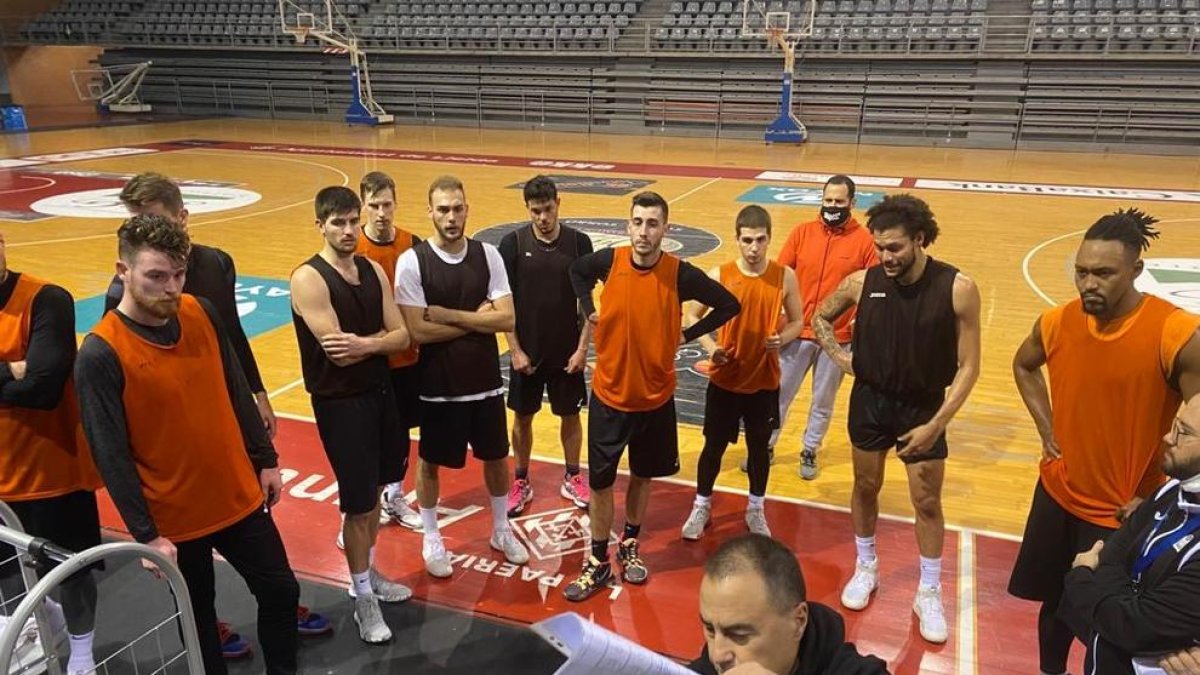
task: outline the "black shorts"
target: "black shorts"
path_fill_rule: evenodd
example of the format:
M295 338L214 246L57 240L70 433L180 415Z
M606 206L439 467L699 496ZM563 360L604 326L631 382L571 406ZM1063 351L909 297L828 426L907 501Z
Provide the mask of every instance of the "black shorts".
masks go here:
M391 369L390 373L392 386L398 411L400 428L406 430L417 428L420 422L420 408L419 387L420 379L418 366L414 364L406 367Z
M724 389L710 381L707 386L703 427L703 434L707 439L729 443L737 443L740 428L744 425L748 441L753 438L766 444L772 431L778 427L779 405L779 389L763 390L752 393L739 393Z
M475 458L482 461L492 461L506 459L509 449L506 414L502 395L494 395L481 400L445 402L423 401L420 429L419 457L428 463L449 468L461 468L465 467L468 444Z
M588 429L588 478L591 489L607 489L615 483L619 462L627 446L629 450L629 464L631 473L638 478L654 478L674 475L680 469L675 405L673 397L655 410L634 412L621 411L604 404L593 392L589 404Z
M540 367L531 375L526 375L512 369L510 364L507 406L518 415L533 415L541 409L544 390L548 395L552 414L560 417L577 415L587 401L586 385L583 372L567 374L562 368L544 366Z
M45 539L60 547L77 553L101 544L100 522L95 492L80 490L59 496L23 501L7 502L21 522L21 526L27 534ZM8 559L12 554L12 549L6 545L0 551L0 560ZM51 566L39 566L39 574L45 574ZM92 567L103 568L99 563Z
M1020 549L1009 581L1008 592L1019 598L1057 604L1063 592L1065 575L1069 572L1076 554L1091 549L1095 542L1106 539L1115 531L1083 520L1068 512L1047 493L1039 479L1035 490Z
M900 450L899 437L917 427L930 421L941 407L945 395L939 392L923 396L899 396L878 390L856 378L851 392L848 417L848 432L852 445L858 449L868 451L887 451L895 447ZM948 447L944 432L938 438L928 452L918 456L901 458L906 463L914 463L927 460L944 459L948 456Z
M339 485L340 510L347 514L366 514L379 505L378 491L381 486L401 481L406 473L409 451L407 434L401 431L393 392L388 385L358 396L335 398L312 396L312 405L320 438Z

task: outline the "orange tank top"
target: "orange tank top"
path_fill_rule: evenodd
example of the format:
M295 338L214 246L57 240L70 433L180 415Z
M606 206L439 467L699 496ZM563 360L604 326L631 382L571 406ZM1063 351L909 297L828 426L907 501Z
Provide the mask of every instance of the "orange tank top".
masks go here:
M746 275L740 270L735 260L720 266L720 283L740 301L742 311L719 329L717 341L732 357L728 363L713 370L710 376L712 382L723 389L739 393L752 393L780 388L780 368L778 352L770 352L765 347L766 338L777 331L782 304L785 267L770 261L762 274L757 276Z
M402 229L396 228L395 237L390 244L378 244L370 240L364 232L360 233L355 253L375 262L381 266L388 280L390 289L394 287L397 262L401 255L412 247L413 235ZM412 344L407 350L388 356L389 367L393 369L411 366L417 363L420 349L414 340Z
M80 490L95 490L101 485L83 435L73 380L69 378L57 407L50 411L0 405L0 500L16 502L59 496ZM0 311L0 361L8 362L25 360L29 345L33 301L46 283L22 273L18 278L11 297Z
M595 331L597 358L592 382L594 394L609 407L626 412L650 411L660 407L673 397L676 385L675 358L681 337L682 316L678 290L679 259L664 252L652 268L644 270L633 267L629 246L615 247L613 263L600 295L599 319Z
M93 331L116 352L125 380L123 399L131 453L142 484L142 490L160 535L176 542L192 540L216 532L245 518L263 504L263 495L245 445L225 383L216 331L202 306L194 297L184 294L179 309L180 339L173 347L151 343L133 332L115 312L107 313Z
M1182 398L1168 383L1177 354L1200 325L1200 319L1157 297L1146 294L1135 311L1102 329L1093 317L1083 312L1080 299L1046 312L1039 322L1047 363L1053 414L1053 431L1062 454L1061 460L1041 463L1040 473L1044 488L1065 510L1088 522L1113 529L1119 526L1114 513L1135 496L1146 497L1165 480L1161 472L1162 438L1169 429Z

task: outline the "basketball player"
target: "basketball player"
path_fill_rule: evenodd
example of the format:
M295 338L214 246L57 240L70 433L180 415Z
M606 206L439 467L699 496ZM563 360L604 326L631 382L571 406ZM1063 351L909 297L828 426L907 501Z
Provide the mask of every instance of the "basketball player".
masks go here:
M71 375L76 353L74 304L71 295L63 288L8 268L4 237L0 233L0 499L12 508L26 532L76 552L101 544L98 509L94 491L101 485L82 434L78 406ZM63 614L70 645L70 656L66 668L68 675L87 673L94 669L93 644L97 589L90 569L71 576L55 594L62 604L47 602L55 629L61 635ZM12 606L0 606L0 622L13 611L25 590L15 564L5 566L3 599ZM13 550L5 545L0 559L9 558Z
M639 552L640 527L647 509L652 478L672 475L680 469L674 399L677 346L713 331L734 317L740 309L735 296L695 267L662 250L662 243L669 230L668 203L655 192L640 192L633 197L628 227L631 245L603 249L578 259L569 270L577 298L595 333L597 354L589 410L588 442L591 546L580 575L563 590L567 600L582 601L604 588L612 577L607 548L614 514L613 490L619 461L628 445L631 473L626 501L626 520L616 556L622 567L622 577L628 584L645 584L650 573ZM682 305L691 299L713 309L699 322L682 331ZM599 315L591 294L598 281L604 281Z
M384 577L374 566L374 549L379 527L380 496L384 485L401 481L407 465L408 437L401 432L386 357L409 348L410 339L402 318L390 297L386 275L377 263L355 254L358 242L361 202L352 190L336 185L319 190L315 199L316 225L323 238L322 249L294 271L291 278L292 308L306 390L310 393L319 435L339 485L339 500L343 518L343 537L360 639L371 644L391 640L391 632L383 618L378 602L399 603L411 598L411 590Z
M710 519L713 487L728 443L736 442L740 427L744 425L748 452L750 487L745 520L750 531L771 536L763 507L770 467L767 443L779 409L780 349L798 337L803 327L801 298L795 274L767 257L772 225L769 214L762 207L750 205L740 211L734 224L740 258L713 269L708 274L736 297L742 309L738 315L719 329L717 341L704 334L698 340L708 353L712 365L705 401L704 430L705 444L698 462L697 493L693 508L681 532L685 540L699 540ZM690 317L694 323L702 319L708 308L693 302ZM781 310L785 311L789 323L777 332Z
M835 291L838 285L849 274L878 264L871 235L850 213L855 201L856 186L852 179L844 175L835 175L828 179L823 188L821 208L817 219L802 224L792 230L779 253L779 263L795 271L803 291L804 329L799 339L783 346L779 354L781 373L779 423L770 440L772 462L782 425L786 420L789 408L808 372L812 372L812 397L803 439L799 471L802 478L813 481L818 475L817 453L829 428L833 405L844 373L818 343L812 328L812 319L821 300ZM834 323L835 338L844 347L850 343L855 312L851 308Z
M559 223L560 200L553 180L539 174L524 185L523 196L532 223L507 234L497 247L504 261L512 291L516 317L515 330L505 335L511 352L508 406L514 412L512 442L515 459L515 478L506 503L509 517L519 515L533 499L533 489L528 474L533 442L532 420L541 407L543 392L549 395L551 412L560 418L560 438L566 465L560 495L586 510L591 494L580 468L582 433L579 411L586 401L584 370L588 353L590 325L579 321L578 304L571 287L568 270L573 261L594 251L588 235Z
M392 178L381 172L370 172L361 179L359 195L364 205L365 219L356 252L378 263L387 277L389 289L393 288L397 260L402 254L420 242L416 235L395 226L394 220L397 201L396 186ZM402 433L417 427L419 422L418 357L418 346L413 342L407 350L388 357L393 391L395 395ZM421 524L419 514L406 501L401 483L391 483L384 489L382 506L384 513L399 524L410 529L418 529Z
M503 261L494 246L465 237L469 208L461 181L448 175L433 180L428 192L428 209L435 231L433 237L404 253L398 261L394 295L416 340L422 345L419 359L422 408L417 484L424 537L422 552L427 572L434 577L450 577L453 569L438 527L439 468L464 468L468 444L481 464L492 510L493 530L489 544L514 565L528 562L528 552L512 532L507 517L507 495L510 484L507 431L496 333L514 330L514 308Z
M123 297L117 308L104 316L82 344L74 369L83 427L106 486L131 535L176 562L187 583L198 630L205 669L209 675L225 673L214 605L213 550L217 551L240 573L258 602L258 630L268 674L297 673L297 616L299 588L269 509L278 501L282 486L275 453L218 312L208 300L182 293L190 244L187 233L166 217L140 214L125 221L118 232L119 256L116 269L123 283Z
M1042 462L1021 548L1009 584L1010 594L1042 603L1038 623L1040 668L1046 674L1064 673L1073 633L1056 615L1073 557L1110 535L1136 506L1163 483L1161 438L1168 433L1181 401L1200 391L1200 340L1195 338L1200 319L1164 300L1138 291L1133 282L1143 270L1142 253L1159 234L1152 228L1155 218L1131 208L1101 217L1087 230L1075 257L1075 282L1081 298L1043 313L1014 357L1014 378L1043 443ZM1047 366L1049 387L1040 368Z
M236 271L232 257L223 250L193 242L187 258L188 268L183 292L207 299L217 310L228 331L236 355L254 394L255 403L271 438L276 434L276 420L253 353L240 321L236 297ZM189 217L179 186L166 176L147 171L130 179L122 189L119 198L131 215L143 214L165 216L187 232ZM122 282L119 275L113 278L105 297L105 313L117 307L123 296Z
M227 331L236 356L248 381L263 423L272 439L276 432L276 420L254 355L240 321L236 296L236 271L231 256L221 249L191 242L183 292L207 299L216 309ZM179 186L166 176L151 172L136 175L126 183L118 197L131 215L161 215L187 231L189 218ZM302 636L322 635L333 630L331 620L302 606L298 610L297 626ZM223 655L232 659L247 656L252 645L225 622L219 622ZM112 312L123 298L123 281L119 275L115 275L106 293L104 313Z
M823 348L844 371L855 376L850 402L848 426L853 449L854 483L851 507L857 551L856 571L843 590L841 604L852 610L865 609L880 580L874 542L879 498L888 450L895 447L906 469L911 498L916 514L916 534L920 555L920 581L913 606L924 640L943 643L948 637L940 586L944 525L941 495L947 451L945 428L965 402L980 373L980 297L975 283L950 265L933 259L924 250L936 240L940 228L927 204L913 195L890 195L869 210L867 224L882 264L848 275L833 294L824 301L813 320L814 331ZM841 345L833 323L853 306L858 305L852 353Z

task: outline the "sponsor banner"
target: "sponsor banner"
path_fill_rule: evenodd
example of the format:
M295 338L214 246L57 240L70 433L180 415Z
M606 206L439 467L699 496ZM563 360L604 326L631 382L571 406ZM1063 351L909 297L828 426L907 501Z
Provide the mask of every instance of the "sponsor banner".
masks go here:
M3 168L10 168L14 166L26 166L34 164L71 162L155 153L158 150L147 147L115 147L82 151L25 156L17 160L5 160L6 164L0 165ZM12 162L23 162L16 165Z
M290 291L288 281L245 276L238 276L235 288L235 298L242 327L249 339L291 323ZM76 331L82 333L89 332L100 319L103 313L105 296L100 294L77 301L75 305Z
M1134 281L1138 290L1156 295L1192 313L1200 313L1200 259L1190 258L1145 258L1143 273Z
M828 173L795 172L785 171L763 171L755 177L761 180L823 184L835 174ZM903 178L871 176L862 176L850 175L857 185L866 186L891 187L901 187L904 182Z
M823 192L821 188L800 188L777 186L759 185L739 197L736 201L747 203L818 208L821 206ZM883 199L884 193L878 192L860 192L856 192L855 203L855 208L868 209Z
M119 199L121 187L82 191L57 195L38 200L30 206L33 211L49 215L83 218L128 218L128 212ZM260 193L238 188L186 184L181 186L184 201L190 214L201 214L236 209L258 202L261 198Z
M548 175L555 184L558 192L591 194L617 196L622 196L641 189L654 183L656 181L626 178L608 177L597 177L562 175ZM508 186L509 189L521 189L525 188L525 181Z
M1093 186L1050 185L1044 184L918 179L913 182L913 187L923 189L950 190L1043 196L1081 197L1149 201L1200 202L1200 191L1186 191Z
M6 169L24 167L39 164L41 162L36 161L17 159L0 159L0 169Z

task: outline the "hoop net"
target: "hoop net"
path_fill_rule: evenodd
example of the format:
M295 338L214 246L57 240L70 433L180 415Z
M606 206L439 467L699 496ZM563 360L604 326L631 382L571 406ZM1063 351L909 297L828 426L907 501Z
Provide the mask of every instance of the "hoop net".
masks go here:
M291 27L283 31L291 35L295 38L297 44L302 44L306 41L311 29L306 27Z

